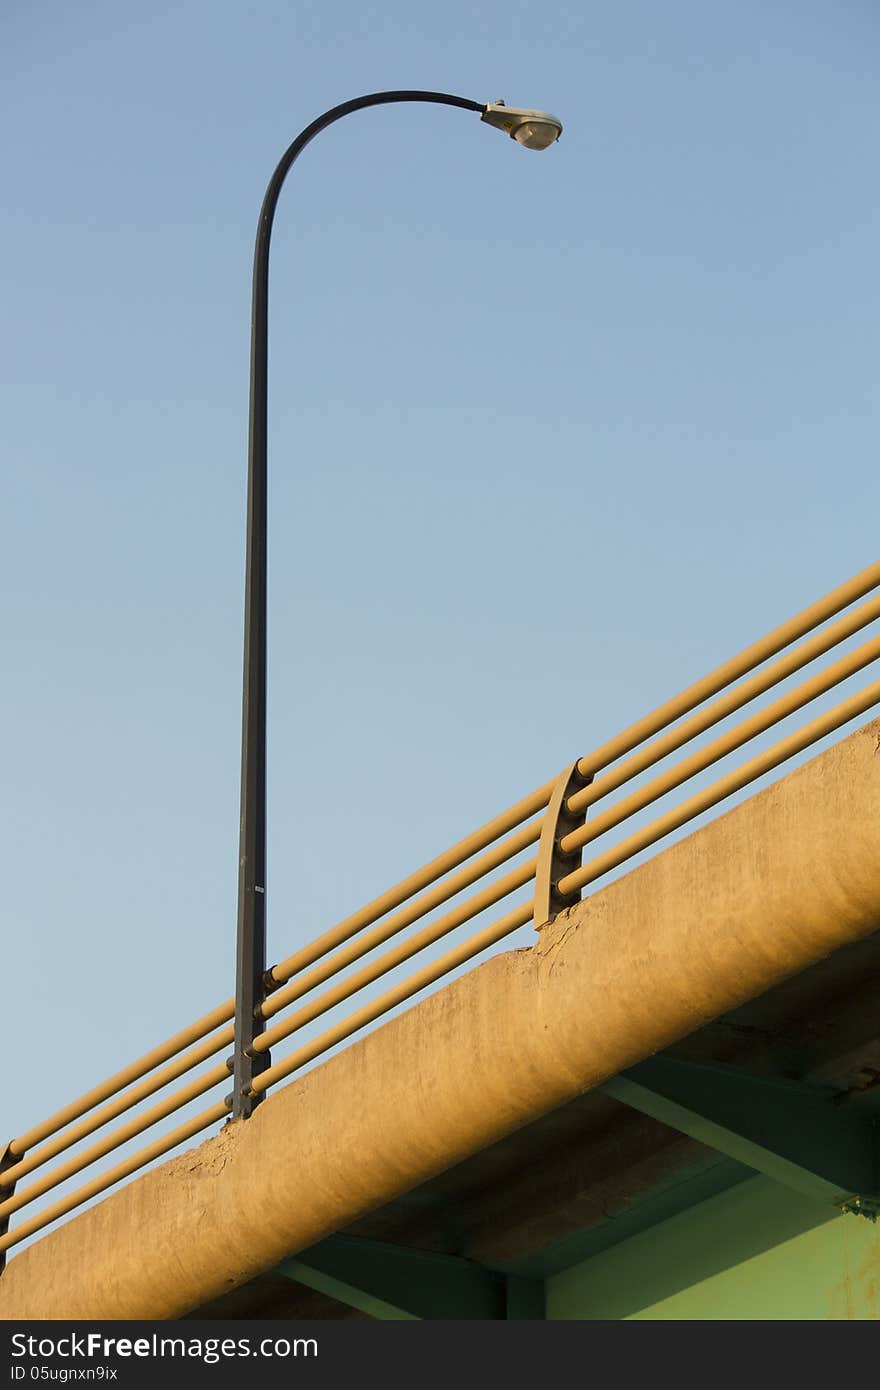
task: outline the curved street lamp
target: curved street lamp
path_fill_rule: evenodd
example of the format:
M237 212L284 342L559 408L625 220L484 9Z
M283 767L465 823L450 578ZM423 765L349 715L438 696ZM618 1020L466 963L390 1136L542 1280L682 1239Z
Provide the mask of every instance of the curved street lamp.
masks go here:
M562 124L546 112L506 106L502 101L484 104L449 94L421 91L393 91L364 95L330 109L304 129L283 155L268 185L260 213L254 257L251 342L247 530L242 725L240 831L236 981L233 1118L247 1118L258 1099L251 1091L251 1080L269 1065L269 1053L255 1054L251 1045L263 1026L260 1010L266 995L277 983L266 975L265 950L266 733L266 667L268 262L272 226L279 194L292 164L313 138L332 123L357 110L390 103L429 102L479 112L481 120L501 130L528 149L546 149L560 137Z

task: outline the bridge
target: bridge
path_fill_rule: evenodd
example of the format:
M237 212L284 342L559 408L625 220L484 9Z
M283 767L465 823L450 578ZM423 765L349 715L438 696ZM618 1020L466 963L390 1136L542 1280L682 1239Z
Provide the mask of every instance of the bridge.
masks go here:
M20 1247L0 1277L0 1316L7 1319L330 1318L876 1317L880 1311L877 1116L880 1105L880 720L827 741L880 702L880 680L831 701L831 693L879 658L880 636L860 636L880 615L880 564L870 567L588 755L271 970L255 1051L267 1060L252 1086L259 1101L249 1119L229 1123L229 1097L193 1110L202 1094L228 1086L232 1059L211 1060L235 1043L231 999L5 1146L0 1164L0 1252ZM534 930L528 946L480 957L526 926ZM774 743L775 729L815 701L819 711ZM152 1140L110 1167L103 1160L149 1130ZM766 785L713 820L706 814L759 782ZM749 756L713 781L710 770L748 745ZM821 752L774 781L767 778L820 742ZM207 1129L206 1141L157 1163Z

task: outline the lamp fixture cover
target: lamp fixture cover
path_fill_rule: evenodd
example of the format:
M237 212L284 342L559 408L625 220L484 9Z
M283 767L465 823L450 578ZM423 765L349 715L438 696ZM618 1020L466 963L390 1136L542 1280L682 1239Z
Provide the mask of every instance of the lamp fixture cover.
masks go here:
M562 132L562 123L554 116L544 111L523 108L509 107L499 100L486 106L481 116L481 120L509 134L511 138L527 148L540 150L547 148L558 140Z

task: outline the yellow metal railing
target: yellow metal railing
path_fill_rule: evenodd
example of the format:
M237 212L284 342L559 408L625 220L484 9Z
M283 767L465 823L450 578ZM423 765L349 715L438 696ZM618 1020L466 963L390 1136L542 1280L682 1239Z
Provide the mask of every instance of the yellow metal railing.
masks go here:
M472 936L360 1006L259 1074L252 1085L256 1094L266 1090L527 923L543 926L550 912L577 900L583 888L880 702L880 681L875 681L582 864L583 849L880 658L880 635L870 639L605 809L592 811L601 801L880 617L880 593L853 607L880 586L880 563L873 565L572 766L385 893L272 968L260 1014L267 1022L307 996L312 997L259 1033L253 1049L262 1053L319 1019L518 890L537 880L533 895ZM227 1097L8 1230L10 1217L207 1092L229 1081L232 1059L217 1064L28 1184L23 1179L234 1043L234 1000L229 1000L9 1144L0 1161L0 1261L3 1252L228 1115ZM370 953L483 879L478 891L321 992L313 993ZM534 844L539 853L497 877L490 875Z

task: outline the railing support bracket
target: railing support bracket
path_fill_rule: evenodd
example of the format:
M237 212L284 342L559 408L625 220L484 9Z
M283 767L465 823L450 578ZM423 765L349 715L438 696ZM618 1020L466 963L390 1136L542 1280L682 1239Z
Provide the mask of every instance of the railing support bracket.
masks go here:
M557 914L580 899L580 893L562 896L557 889L557 881L581 865L582 850L578 849L567 855L560 851L558 841L585 823L586 811L572 815L566 808L568 798L592 782L592 774L586 775L579 772L577 761L563 769L557 780L544 816L538 851L535 884L533 924L538 931L551 923Z
M23 1156L23 1153L13 1154L9 1143L0 1153L0 1201L4 1201L14 1195L15 1187L15 1181L4 1183L3 1176L4 1172L19 1162ZM0 1216L0 1239L7 1234L9 1225L9 1215ZM6 1262L6 1250L0 1250L0 1274L4 1270Z

